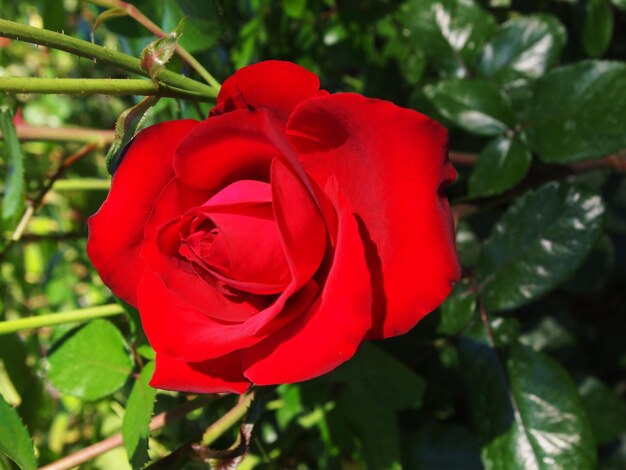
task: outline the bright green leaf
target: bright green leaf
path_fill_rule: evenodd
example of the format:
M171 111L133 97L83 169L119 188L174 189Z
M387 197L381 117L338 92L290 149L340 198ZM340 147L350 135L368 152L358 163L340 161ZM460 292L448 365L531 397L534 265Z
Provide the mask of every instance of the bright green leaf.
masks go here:
M622 433L626 432L626 405L623 399L610 388L597 379L592 377L588 377L579 385L579 392L589 417L595 438L598 444L608 444L618 439Z
M460 282L455 285L452 293L448 297L441 307L441 320L437 331L444 334L455 334L462 330L467 324L474 314L476 310L476 296L465 282Z
M498 194L513 187L522 180L529 168L532 158L530 152L518 137L500 136L489 143L481 152L476 165L469 179L469 195L473 197Z
M587 0L586 13L581 36L582 45L587 55L595 58L603 56L611 43L614 21L612 8L608 0Z
M604 206L600 196L583 189L565 184L550 183L519 198L505 213L498 222L485 243L481 258L477 266L477 275L483 287L482 296L488 310L511 309L532 301L556 287L570 276L583 261L600 235L603 223Z
M626 120L626 64L617 62L585 61L552 70L539 80L529 106L526 125L526 129L532 149L536 151L541 159L546 162L565 163L585 159L602 157L626 148L626 134L621 126Z
M150 380L154 371L154 362L150 362L145 365L133 386L127 402L123 420L122 433L124 445L130 462L133 468L141 468L145 463L149 461L148 451L148 440L150 432L149 425L152 416L156 394L156 390L149 385Z
M482 457L485 468L497 470L541 470L564 469L591 470L595 468L595 446L586 414L574 385L566 372L555 362L546 356L521 345L510 346L504 366L495 350L480 340L466 337L461 339L460 348L462 369L468 388L475 423L482 446Z
M411 43L421 47L440 72L447 77L465 77L473 66L483 45L495 27L495 22L492 16L471 0L411 0L403 5L400 9L398 18L408 33Z
M22 470L33 470L37 468L37 463L32 441L16 410L6 403L0 395L0 453L4 454L17 463Z
M49 355L49 378L55 387L61 392L87 400L96 400L111 394L120 388L126 381L131 373L133 364L128 352L124 338L117 328L110 322L99 318L71 331L55 344Z
M424 92L443 116L468 132L480 135L496 135L504 132L513 126L514 122L513 112L509 101L494 83L484 80L449 80L426 86Z
M525 78L537 78L544 74L546 70L556 62L566 42L566 31L562 24L555 18L549 15L537 15L515 18L501 25L493 37L484 47L479 64L479 71L484 77L495 78L502 83L506 83Z
M2 218L6 220L12 218L17 215L19 209L23 202L24 194L24 167L23 156L12 120L12 113L8 107L2 106L0 109L0 127L4 144L4 149L3 156L6 160L8 169L6 174L5 183L5 192L2 204Z

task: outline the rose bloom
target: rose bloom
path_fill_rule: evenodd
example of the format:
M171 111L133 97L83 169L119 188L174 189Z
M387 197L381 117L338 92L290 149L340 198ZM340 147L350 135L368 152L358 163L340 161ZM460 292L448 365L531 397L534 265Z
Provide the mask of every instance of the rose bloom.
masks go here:
M104 282L116 295L139 309L143 328L157 355L152 387L191 392L243 392L252 384L263 385L300 382L326 373L352 357L362 341L404 334L445 299L459 275L451 213L444 189L456 176L447 156L447 132L440 124L417 112L356 94L320 92L318 76L290 62L268 61L243 68L225 81L208 119L169 121L146 128L134 138L113 178L111 190L100 210L89 220L88 253Z

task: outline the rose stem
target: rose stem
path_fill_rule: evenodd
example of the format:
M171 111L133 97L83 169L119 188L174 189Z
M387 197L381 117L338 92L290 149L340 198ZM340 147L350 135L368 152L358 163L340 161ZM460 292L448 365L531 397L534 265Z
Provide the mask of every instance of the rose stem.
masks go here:
M78 451L43 467L38 470L66 470L75 467L96 457L114 448L122 446L123 442L122 434L119 433ZM154 431L163 427L167 424L173 421L181 418L193 411L204 406L215 398L212 396L202 396L153 417L149 425L150 431Z
M19 140L38 141L56 141L73 142L90 143L96 141L100 141L104 144L112 143L114 137L114 131L110 130L106 130L76 127L67 127L53 128L41 126L34 126L20 122L15 122L15 128L16 134ZM0 140L3 136L0 132Z
M148 73L141 68L139 59L123 53L105 48L96 44L59 33L6 20L0 18L0 36L24 41L66 51L79 56L102 61L116 66L126 71L148 77ZM207 97L214 97L218 94L216 89L203 83L184 76L175 72L166 69L159 72L158 79L169 86L196 92Z
M99 79L63 78L13 77L0 77L0 92L9 93L67 94L86 95L96 94L119 95L150 95L212 102L215 97L180 88L172 87L161 82L157 83L143 79Z
M111 304L107 305L99 306L66 311L60 313L46 314L12 320L0 321L0 335L12 333L21 331L46 327L61 324L87 321L87 320L117 315L124 313L123 307L118 304Z
M86 0L89 2L107 8L123 8L128 14L132 18L143 26L156 36L160 38L164 37L166 33L134 6L126 2L119 0ZM183 47L178 43L175 50L181 58L192 68L212 87L218 92L222 85Z
M203 446L208 447L242 418L246 413L256 393L252 391L249 393L241 396L240 399L236 405L219 419L207 428L204 433L201 441Z

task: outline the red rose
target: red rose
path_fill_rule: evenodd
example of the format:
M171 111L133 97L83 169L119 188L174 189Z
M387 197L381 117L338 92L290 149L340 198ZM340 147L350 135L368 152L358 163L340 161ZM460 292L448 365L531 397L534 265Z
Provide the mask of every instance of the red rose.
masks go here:
M103 279L116 295L138 308L146 334L157 355L153 387L192 392L244 392L252 383L261 385L296 382L322 375L352 357L362 341L404 334L444 300L459 275L450 210L443 190L456 175L447 158L447 132L440 124L418 113L390 103L348 93L329 94L320 90L317 76L288 62L268 61L241 69L224 83L210 117L202 122L186 120L161 123L144 130L134 140L115 175L108 198L89 223L88 253Z

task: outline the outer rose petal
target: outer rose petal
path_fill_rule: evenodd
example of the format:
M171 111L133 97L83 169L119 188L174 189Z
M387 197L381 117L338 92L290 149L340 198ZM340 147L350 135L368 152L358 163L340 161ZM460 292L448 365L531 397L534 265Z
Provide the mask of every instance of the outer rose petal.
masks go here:
M89 219L89 237L87 245L88 254L104 282L115 294L134 306L138 305L136 290L146 265L139 255L145 225L152 210L154 202L165 184L174 176L172 161L176 147L186 134L197 125L198 121L182 120L163 123L152 126L139 133L130 146L119 168L113 177L111 190L106 200L97 213Z
M263 385L298 382L327 373L353 356L371 326L372 314L372 287L365 256L365 250L360 237L357 223L345 198L331 195L337 207L339 225L338 226L337 246L332 264L319 297L309 310L295 318L263 341L242 351L242 362L245 376L255 384ZM331 187L336 185L331 181Z
M336 177L340 192L344 193L360 223L361 234L366 244L370 269L377 285L374 324L368 338L388 337L405 333L445 299L460 274L460 270L455 250L451 213L442 188L454 178L455 173L447 159L447 132L438 123L418 113L384 101L369 99L353 94L337 94L308 100L297 107L287 125L287 131L306 170L323 188L330 177Z
M283 325L286 320L294 317L308 308L317 292L314 286L305 286L296 293L296 285L292 283L286 290L271 306L240 323L227 323L216 320L207 315L195 306L185 302L175 295L175 291L168 288L158 275L147 268L138 289L139 307L143 327L150 343L156 351L173 358L182 359L189 362L196 362L216 358L245 347L255 344Z
M217 105L211 112L211 116L233 111L239 109L255 110L265 108L269 110L284 123L297 105L301 102L311 97L327 93L319 90L319 79L315 74L293 63L273 60L250 65L239 70L224 82L217 97Z
M226 392L243 393L249 388L250 382L242 375L240 357L238 353L234 353L207 361L192 363L172 358L157 352L155 363L155 371L149 385L157 388L176 391L185 391L195 393L221 393Z

